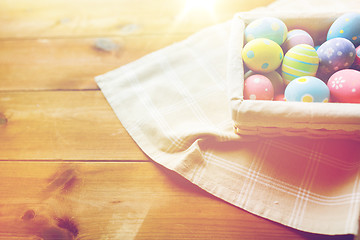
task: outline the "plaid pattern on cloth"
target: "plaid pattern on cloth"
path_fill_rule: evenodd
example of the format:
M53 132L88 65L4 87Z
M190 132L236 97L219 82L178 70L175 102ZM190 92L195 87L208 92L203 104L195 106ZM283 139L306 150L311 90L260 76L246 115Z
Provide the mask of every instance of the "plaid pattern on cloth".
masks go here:
M226 84L227 51L231 21L204 29L182 41L145 56L138 60L100 76L96 76L96 81L122 124L139 146L152 160L180 174L195 184L212 194L234 205L260 216L300 230L325 234L357 234L359 221L360 193L360 142L349 140L317 140L299 137L283 137L273 138L243 137L234 133ZM312 10L320 9L322 1L313 0L289 1L280 0L262 10L285 10L308 3ZM353 9L353 4L360 4L354 1L341 1L341 8L336 0L326 2L328 10L335 6L340 10Z

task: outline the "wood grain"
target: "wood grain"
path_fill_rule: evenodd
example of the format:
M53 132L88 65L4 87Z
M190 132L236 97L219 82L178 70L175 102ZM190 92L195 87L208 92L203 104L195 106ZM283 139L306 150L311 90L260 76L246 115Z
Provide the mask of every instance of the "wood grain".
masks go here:
M294 240L305 239L335 239L330 237L323 238L319 235L305 234L255 216L222 201L214 197L185 180L180 176L152 163L72 163L2 162L0 170L1 181L0 190L4 194L0 195L0 239L37 239L41 237L46 240L55 239L74 239L187 239L290 239ZM349 239L350 236L336 237L336 239Z
M114 0L92 1L81 0L71 1L52 0L51 2L44 0L33 1L19 0L14 1L0 1L0 38L6 39L13 38L30 38L67 37L122 36L130 34L152 34L193 33L204 27L212 25L216 23L231 19L234 13L240 11L245 11L271 3L273 0L250 1L246 0L216 0L212 11L195 10L184 12L187 0L173 0L169 1L157 0L145 3L141 0Z
M134 36L130 36L110 38L41 39L31 40L27 39L23 40L0 40L0 90L10 91L29 90L41 90L98 89L94 77L119 67L125 64L135 60L149 53L184 39L186 35L176 35L160 37L156 35L144 36L146 37Z
M231 19L234 13L267 5L274 0L249 1L245 0L215 0L214 8L210 11L195 9L187 12L183 11L187 0L155 0L151 1L137 0L55 0L49 1L5 0L0 3L0 240L19 239L47 240L62 239L133 239L142 240L175 239L236 239L351 240L352 236L327 236L304 233L258 217L224 202L207 193L175 173L150 161L124 129L95 83L94 77L137 59L149 53L183 39L202 28Z
M128 134L121 124L108 104L100 91L52 91L38 92L0 92L0 112L3 116L0 131L1 140L0 149L0 159L5 160L144 160L148 159Z

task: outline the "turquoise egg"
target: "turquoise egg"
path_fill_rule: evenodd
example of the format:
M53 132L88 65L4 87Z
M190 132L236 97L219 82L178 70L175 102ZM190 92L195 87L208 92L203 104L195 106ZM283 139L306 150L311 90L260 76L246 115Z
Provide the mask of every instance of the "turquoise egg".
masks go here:
M264 38L269 39L275 42L280 45L286 40L288 30L284 22L281 20L277 18L271 17L263 17L265 18L260 18L253 21L249 24L247 26L244 33L246 42L250 42L252 40L259 38Z
M335 38L345 38L351 41L355 46L355 47L359 45L360 43L360 13L346 13L337 18L333 23L329 29L327 36L327 40L329 40Z
M328 102L330 97L330 90L324 82L318 78L311 76L304 76L295 79L288 84L286 88L284 93L286 102L287 101L310 102Z

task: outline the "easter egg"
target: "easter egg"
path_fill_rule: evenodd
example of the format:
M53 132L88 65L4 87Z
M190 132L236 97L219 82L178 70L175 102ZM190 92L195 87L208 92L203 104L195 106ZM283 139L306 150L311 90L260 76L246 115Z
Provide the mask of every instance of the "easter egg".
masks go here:
M319 65L319 73L326 75L330 75L339 70L347 68L350 68L354 61L356 53L354 45L348 40L344 38L334 38L329 40L328 40L319 47L317 51L320 60Z
M345 69L336 72L331 76L327 83L328 88L330 89L331 101L339 102L344 103L360 103L360 71L352 69Z
M285 41L287 34L287 28L284 22L277 18L271 17L263 17L265 18L260 18L253 21L249 24L247 26L244 31L245 37L246 42L249 42L254 39L259 38L266 38L274 41L278 44L280 45Z
M286 88L284 93L286 101L312 102L329 102L330 92L326 84L321 80L315 77L311 76L305 76L301 77L295 79L288 84Z
M304 76L315 76L319 65L319 58L315 49L311 46L307 44L299 44L289 50L285 55L283 61L281 71L282 69L282 76L286 84L299 77Z
M299 29L294 29L290 31L289 31L286 39L282 46L284 53L285 53L290 49L295 46L299 44L307 44L313 47L314 47L314 42L310 34L303 30Z
M253 100L272 100L274 96L274 90L271 81L266 77L262 75L256 74L245 79L244 84L244 99Z
M353 69L360 70L360 46L358 46L355 50L356 52L354 62L352 66Z
M273 86L274 90L274 95L276 95L284 92L285 88L285 84L280 74L276 71L271 71L273 72L265 73L260 74L268 78L271 82ZM257 74L256 72L249 70L251 71L246 72L246 73L244 76L245 79L253 75Z
M346 13L337 18L333 23L329 29L327 36L327 40L329 40L335 38L339 38L339 37L348 39L349 40L357 47L360 43L360 13Z
M252 40L245 45L242 51L242 57L246 66L251 70L262 73L265 73L273 71L278 68L281 64L283 57L283 52L280 46L275 42L271 40L263 38L259 38Z
M274 99L272 100L277 101L285 101L285 97L283 93L281 94L275 95Z

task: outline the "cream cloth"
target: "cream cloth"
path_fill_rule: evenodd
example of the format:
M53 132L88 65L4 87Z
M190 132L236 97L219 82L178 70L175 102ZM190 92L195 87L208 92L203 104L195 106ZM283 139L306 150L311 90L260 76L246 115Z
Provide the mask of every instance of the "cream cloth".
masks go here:
M360 142L348 140L312 140L300 137L261 138L253 137L242 137L235 134L226 84L229 34L231 25L230 21L207 28L182 41L145 56L138 60L100 76L96 77L96 81L121 122L142 150L154 161L180 174L190 181L214 195L234 205L260 216L300 230L326 234L356 234L358 230L360 199ZM309 0L289 1L278 1L266 8L256 11L283 11L288 8L296 11L302 8L321 11L325 4L327 10L351 10L355 6L360 10L358 1L329 1Z

